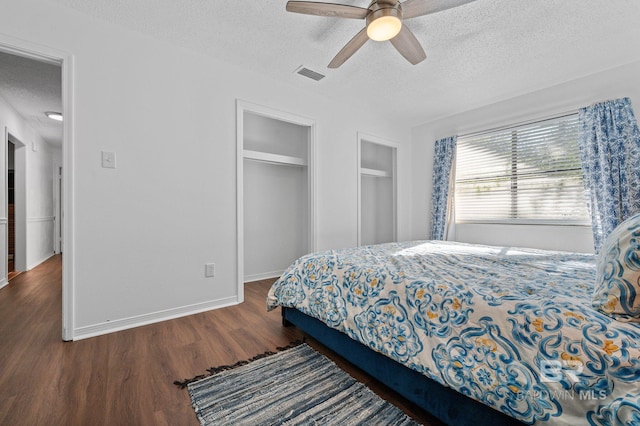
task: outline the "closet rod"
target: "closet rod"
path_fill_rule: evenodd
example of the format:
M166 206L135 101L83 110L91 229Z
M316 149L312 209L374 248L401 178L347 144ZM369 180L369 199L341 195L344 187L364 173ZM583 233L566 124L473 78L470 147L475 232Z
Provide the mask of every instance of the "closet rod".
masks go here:
M279 164L293 166L298 166L303 167L308 165L306 159L297 157L269 153L265 152L248 150L244 150L243 154L243 158L248 160L265 162L268 163Z

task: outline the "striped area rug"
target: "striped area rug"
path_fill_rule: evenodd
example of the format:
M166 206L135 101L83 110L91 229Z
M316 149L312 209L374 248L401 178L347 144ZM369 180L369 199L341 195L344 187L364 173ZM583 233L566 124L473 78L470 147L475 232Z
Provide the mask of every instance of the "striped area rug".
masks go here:
M398 408L378 396L364 385L354 379L327 358L303 343L299 346L254 361L236 368L220 372L204 379L188 384L188 388L196 414L202 425L341 425L417 425L414 421Z

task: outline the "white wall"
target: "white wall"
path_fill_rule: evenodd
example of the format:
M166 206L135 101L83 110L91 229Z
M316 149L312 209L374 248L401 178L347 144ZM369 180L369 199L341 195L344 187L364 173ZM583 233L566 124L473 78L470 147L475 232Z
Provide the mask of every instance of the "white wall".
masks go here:
M375 177L364 175L361 178L361 244L366 245L384 243L394 241L393 228L393 179L390 177Z
M24 202L26 211L26 250L21 241L16 241L16 250L25 250L24 266L27 270L33 268L53 254L53 182L52 178L54 158L60 156L60 149L50 146L39 137L33 129L4 99L0 97L0 125L3 147L5 142L5 128L13 136L25 145L16 152L16 158L22 158L27 171L20 177L16 176L16 181L23 181L26 186L26 197ZM4 147L0 151L0 194L0 241L5 242L7 237L7 214L5 200L6 177L5 160L6 151ZM0 260L0 283L3 283L7 276L6 247L2 244ZM32 150L35 145L36 151Z
M357 237L356 162L357 131L364 131L408 145L410 132L376 114L376 109L335 102L271 80L263 76L94 19L44 0L27 0L5 4L0 19L0 34L73 54L74 66L75 204L75 298L74 303L76 339L231 303L237 300L235 181L235 103L238 98L315 119L318 126L317 246L321 249L355 245ZM409 189L400 192L400 236L410 236ZM117 169L100 168L100 151L116 151ZM400 161L400 183L410 184L409 147ZM216 278L204 279L204 263L216 262Z
M0 154L0 243L0 287L7 285L7 249L6 244L8 233L8 215L6 203L6 198L7 176L5 163L7 165L6 150L6 135L5 133L7 128L16 133L23 134L27 131L21 119L3 98L0 97L0 139L1 143Z
M36 138L26 147L27 159L27 269L31 269L50 257L54 254L54 201L53 190L54 162L58 149ZM34 143L36 147L36 152L31 148Z
M543 249L589 253L593 253L593 238L591 228L587 226L551 226L529 225L475 224L457 224L455 232L455 240L472 243L516 247L529 247Z
M544 117L563 112L574 110L600 101L623 97L630 97L636 109L636 116L640 111L640 62L636 62L604 72L590 75L549 88L419 126L412 130L413 167L412 172L414 184L412 212L413 216L412 239L427 239L431 204L433 149L435 140L448 136L470 133L496 127ZM456 240L489 244L524 246L583 252L593 252L593 242L588 227L568 227L560 230L556 227L534 226L529 227L496 225L465 225L456 227Z
M306 168L280 165L244 160L244 281L251 281L278 276L297 258L309 252L307 235L309 231L307 208L308 198Z

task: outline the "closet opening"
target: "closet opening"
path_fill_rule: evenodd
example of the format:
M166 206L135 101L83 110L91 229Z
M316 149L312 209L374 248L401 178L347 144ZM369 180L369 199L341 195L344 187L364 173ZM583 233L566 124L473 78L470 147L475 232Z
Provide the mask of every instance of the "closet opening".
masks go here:
M305 118L238 100L237 120L238 124L238 262L239 299L243 297L244 283L279 277L286 268L299 257L315 250L314 154L315 121Z
M374 136L358 133L358 234L358 245L370 245L397 241L397 183L396 168L398 144Z

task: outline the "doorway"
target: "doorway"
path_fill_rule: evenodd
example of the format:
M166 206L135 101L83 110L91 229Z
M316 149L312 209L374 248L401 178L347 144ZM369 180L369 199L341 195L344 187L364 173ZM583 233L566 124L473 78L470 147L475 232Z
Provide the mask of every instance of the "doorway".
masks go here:
M7 129L5 129L5 144L7 156L6 180L7 184L6 207L8 225L7 230L7 279L10 280L27 269L26 245L26 154L25 145Z
M7 143L7 215L8 219L7 242L7 265L8 279L9 281L19 274L15 267L15 144L9 140Z
M6 122L10 128L5 128L3 158L0 164L4 167L1 176L3 190L7 190L0 220L8 228L8 178L7 164L10 138L13 145L15 167L13 174L14 193L13 197L15 225L13 269L21 272L38 264L49 256L61 253L64 240L65 255L62 260L62 340L74 340L73 237L73 210L68 206L73 206L73 125L73 56L67 53L0 34L0 53L3 57L0 66L4 67L22 61L23 67L4 81L9 83L24 82L25 76L50 77L47 88L51 89L53 80L57 89L43 92L49 94L56 93L58 98L57 108L44 103L32 103L39 110L30 114L13 105L11 96L6 96L7 84L0 86L3 91L2 101L10 106L5 113L11 118ZM51 134L40 133L39 125L50 126L50 116L45 112L61 113L63 120L54 165L43 160L45 152L51 153ZM2 272L6 273L8 248L8 232L1 232L7 250L2 250ZM33 191L36 187L48 192L46 202L34 201ZM7 273L0 277L0 288L7 284ZM30 186L28 204L25 191L27 181ZM65 173L64 179L58 178L61 166ZM55 78L47 69L56 69ZM31 249L27 250L27 233ZM16 137L19 133L24 140L20 141ZM21 184L23 189L21 198ZM24 165L21 171L20 164Z

